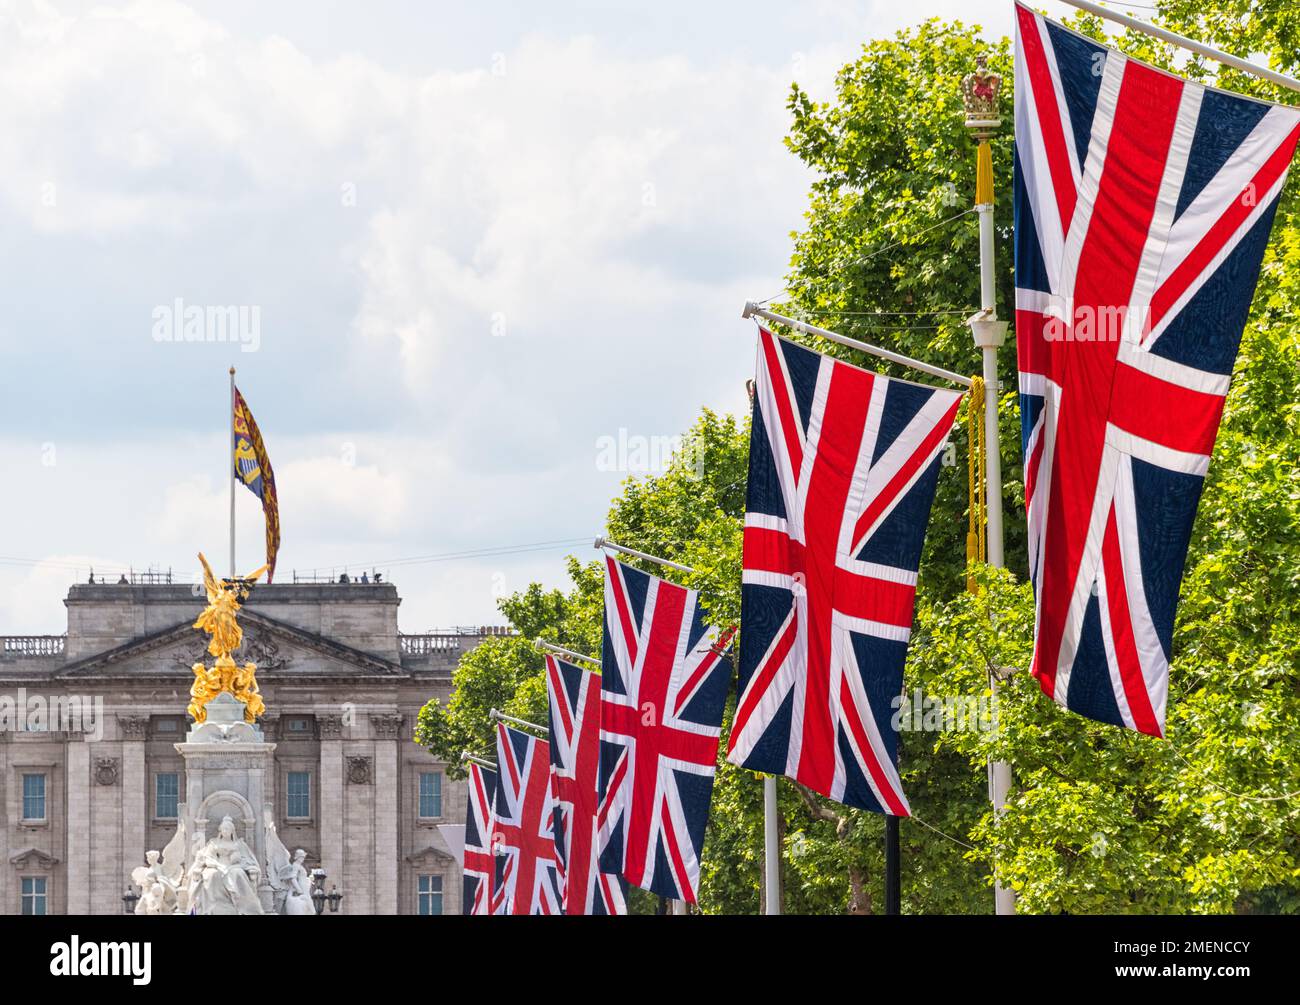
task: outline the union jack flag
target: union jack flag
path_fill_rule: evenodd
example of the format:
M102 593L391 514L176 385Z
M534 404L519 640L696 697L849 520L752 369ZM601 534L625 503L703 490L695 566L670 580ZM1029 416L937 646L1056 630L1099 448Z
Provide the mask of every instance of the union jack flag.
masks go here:
M565 877L562 905L565 915L626 915L625 884L619 876L600 872L598 865L598 828L601 683L599 675L547 654L551 780L555 802L556 846Z
M497 744L498 780L494 804L493 841L498 858L498 885L494 892L493 914L559 914L561 910L561 867L556 854L553 823L555 805L550 784L550 758L547 742L498 722Z
M468 793L463 866L463 915L491 915L491 897L496 866L491 840L493 829L492 803L497 783L497 773L472 762L469 766Z
M723 713L730 685L730 664L720 655L728 639L703 622L696 593L607 558L602 676L599 831L602 871L621 872L628 882L665 897L696 903L702 847L712 793Z
M897 736L892 723L912 623L917 572L945 444L962 394L887 378L810 351L760 328L743 547L740 697L730 736L728 760L752 770L789 776L814 791L851 806L905 817L910 811L896 768Z
M1033 671L1046 695L1081 716L1163 736L1175 611L1191 530L1239 343L1280 193L1300 132L1300 111L1209 89L1138 62L1017 5L1015 116L1016 319L1030 564L1037 605Z

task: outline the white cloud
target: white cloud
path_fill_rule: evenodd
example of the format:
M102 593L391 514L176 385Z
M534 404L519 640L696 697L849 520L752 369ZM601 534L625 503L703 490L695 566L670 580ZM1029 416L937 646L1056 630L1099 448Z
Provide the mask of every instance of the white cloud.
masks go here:
M227 502L221 408L229 346L155 344L148 335L153 304L260 304L261 350L233 358L276 465L282 508L284 577L293 570L595 534L623 473L598 470L594 445L602 435L674 436L705 406L737 410L753 360L752 329L737 318L744 299L778 290L810 178L782 145L791 79L827 98L836 69L866 41L933 12L970 17L968 4L934 0L918 11L877 2L697 10L686 33L675 7L655 16L611 10L444 11L294 2L278 5L137 0L118 6L71 0L9 4L0 19L0 260L13 304L0 321L0 365L20 378L0 406L0 461L22 481L0 552L28 559L83 554L190 569L197 548L224 555ZM396 567L406 627L495 620L493 592L563 577L559 552ZM69 567L0 566L0 631L59 630ZM239 554L259 554L262 526L255 499L239 491ZM40 446L56 443L57 465L42 465Z

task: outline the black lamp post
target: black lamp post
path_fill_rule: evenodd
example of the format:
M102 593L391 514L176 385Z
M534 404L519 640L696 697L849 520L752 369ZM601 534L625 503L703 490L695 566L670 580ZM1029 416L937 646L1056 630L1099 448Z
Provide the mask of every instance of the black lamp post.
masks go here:
M336 885L331 888L331 891L328 896L329 905L331 913L338 913L343 895L337 889Z
M327 897L324 888L324 884L327 874L324 869L319 867L311 871L313 882L311 895L317 915L322 915Z
M124 905L124 913L129 914L134 914L136 906L140 899L140 894L136 893L132 887L128 885L124 894L121 898Z

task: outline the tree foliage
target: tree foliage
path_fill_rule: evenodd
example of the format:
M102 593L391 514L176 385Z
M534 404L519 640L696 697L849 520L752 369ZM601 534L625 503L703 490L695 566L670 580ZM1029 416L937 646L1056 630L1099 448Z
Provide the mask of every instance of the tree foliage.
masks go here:
M899 767L916 816L902 825L905 912L988 912L994 874L1018 892L1020 910L1031 912L1201 912L1297 910L1300 900L1300 482L1300 199L1294 185L1283 196L1194 529L1174 641L1167 740L1085 721L1054 706L1029 675L1034 603L1026 582L1025 528L1013 349L1001 352L1001 444L1009 571L979 568L980 593L965 592L966 444L961 424L953 435L960 466L941 476L923 560L905 688L937 699L988 699L990 674L1000 677L995 727L902 732ZM788 289L777 305L782 312L967 373L980 364L963 321L978 301L976 222L967 209L974 184L973 148L963 126L959 83L982 51L1004 79L1004 119L1010 119L1010 44L984 45L973 28L930 20L891 39L872 42L838 74L834 100L820 104L794 86L789 150L815 172L805 230L795 236ZM748 431L746 424L705 410L662 475L627 481L606 522L612 539L692 565L707 612L716 625L739 623L741 538ZM601 566L570 559L568 592L531 587L500 604L520 637L490 639L461 659L450 702L425 706L417 738L451 762L465 749L490 749L487 709L494 705L530 719L546 715L541 660L529 642L536 635L591 654L601 647ZM882 818L837 806L784 780L779 787L787 912L878 911L882 896ZM761 785L757 777L721 762L703 861L701 909L740 914L760 910L762 873ZM1300 11L1285 3L1161 3L1168 26L1242 55L1264 53L1278 69L1295 72L1300 61ZM1007 315L1012 301L1010 128L994 144L999 302ZM985 767L990 757L1010 760L1016 780L1007 812L996 821L988 809ZM1247 93L1277 99L1273 85L1193 59L1183 72ZM1175 55L1148 37L1129 34L1120 43L1133 55L1170 67ZM797 335L813 348L889 371L839 346ZM1080 17L1074 26L1100 38L1100 21Z

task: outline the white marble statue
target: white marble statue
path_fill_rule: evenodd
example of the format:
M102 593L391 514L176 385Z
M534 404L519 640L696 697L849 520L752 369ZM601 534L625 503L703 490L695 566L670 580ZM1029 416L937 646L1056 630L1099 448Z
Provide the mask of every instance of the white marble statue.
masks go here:
M137 906L137 913L142 913L146 915L170 915L175 913L174 893L169 901L165 885L161 882L155 882L149 888L142 898Z
M261 869L247 844L237 836L232 818L226 815L219 825L217 836L196 850L188 872L188 900L191 913L199 915L259 915L264 913L257 891Z
M295 853L283 914L304 916L316 914L312 896L314 879L305 865L306 852L299 848Z
M149 850L146 854L146 864L132 871L132 881L140 888L141 896L135 907L135 914L175 914L177 907L177 888L183 877L183 862L168 868L160 859L159 850ZM157 897L152 896L155 887L159 892Z
M149 850L146 854L146 865L138 867L131 874L132 882L140 888L140 898L135 907L136 914L169 914L186 913L188 908L185 886L188 821L188 813L183 809L178 821L176 833L160 853L156 850ZM161 901L149 898L154 885L162 886Z
M313 880L305 864L305 850L298 849L291 860L288 850L279 838L272 810L268 807L264 813L264 829L267 860L267 880L274 892L275 913L285 915L315 915L315 909L311 897Z

